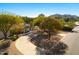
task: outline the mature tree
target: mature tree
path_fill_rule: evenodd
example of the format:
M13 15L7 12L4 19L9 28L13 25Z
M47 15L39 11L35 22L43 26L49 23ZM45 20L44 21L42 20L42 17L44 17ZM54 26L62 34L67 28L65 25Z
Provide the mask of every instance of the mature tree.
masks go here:
M42 21L45 20L45 16L43 14L39 14L41 15L37 15L39 16L37 17L33 20L33 24L37 26L39 26Z
M7 34L13 26L17 25L18 27L18 24L23 24L24 23L22 19L18 16L15 16L7 14L0 14L0 31L4 34L5 40L7 38Z
M52 34L53 31L53 33L56 32L62 28L62 25L59 20L53 17L47 17L43 22L42 21L40 25L41 29L42 29L48 32L48 34L49 40Z

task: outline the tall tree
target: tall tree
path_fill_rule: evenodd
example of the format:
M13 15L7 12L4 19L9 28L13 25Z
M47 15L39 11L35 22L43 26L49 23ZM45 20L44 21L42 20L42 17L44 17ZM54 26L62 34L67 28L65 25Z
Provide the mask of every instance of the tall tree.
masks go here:
M23 24L24 23L22 19L18 16L16 16L5 14L0 14L0 30L4 35L5 39L7 39L7 34L14 25L17 25L22 23Z

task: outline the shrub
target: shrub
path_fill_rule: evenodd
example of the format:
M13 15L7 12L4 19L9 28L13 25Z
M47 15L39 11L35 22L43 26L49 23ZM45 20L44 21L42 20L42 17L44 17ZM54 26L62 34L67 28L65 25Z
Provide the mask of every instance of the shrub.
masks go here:
M52 42L48 40L44 40L40 43L39 47L43 48L46 55L56 55L65 54L66 50L68 47L67 45L62 42L57 42L59 43L55 42Z
M18 38L18 35L12 35L14 36L10 36L10 38L13 42L14 41Z
M68 31L72 31L73 27L74 29L75 23L75 22L70 21L65 24L67 25L64 25L63 30Z
M10 46L10 42L12 41L8 40L1 40L0 43L0 49L4 49Z
M55 54L53 55L57 55L64 54L66 52L67 46L67 45L62 42L57 43L59 44L54 44L54 42L52 42L52 46L48 49L45 49L45 54L50 55Z
M73 28L69 27L64 27L63 30L68 31L72 31Z
M52 37L49 41L49 39L35 40L34 42L36 45L42 49L44 49L44 51L43 52L47 55L56 55L65 54L66 50L68 47L67 45L62 42L60 42L60 38L57 36L52 36Z

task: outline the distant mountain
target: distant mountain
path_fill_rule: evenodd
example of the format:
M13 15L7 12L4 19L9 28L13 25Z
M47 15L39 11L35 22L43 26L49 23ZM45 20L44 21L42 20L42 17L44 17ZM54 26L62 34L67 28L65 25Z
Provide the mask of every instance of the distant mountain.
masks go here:
M77 18L79 16L73 15L65 14L63 15L59 14L55 14L50 16L56 16L62 18Z

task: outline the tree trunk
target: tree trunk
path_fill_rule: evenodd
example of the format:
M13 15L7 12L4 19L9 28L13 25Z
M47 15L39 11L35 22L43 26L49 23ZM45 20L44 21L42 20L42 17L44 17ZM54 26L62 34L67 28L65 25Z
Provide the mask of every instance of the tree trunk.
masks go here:
M52 32L48 31L48 38L50 41L51 37L51 33Z
M7 33L3 33L4 34L4 38L6 41L7 37Z

